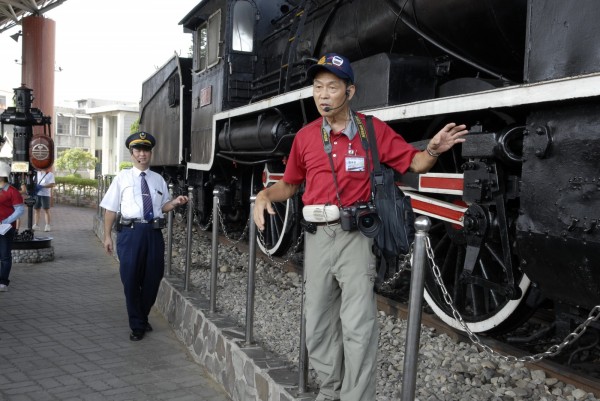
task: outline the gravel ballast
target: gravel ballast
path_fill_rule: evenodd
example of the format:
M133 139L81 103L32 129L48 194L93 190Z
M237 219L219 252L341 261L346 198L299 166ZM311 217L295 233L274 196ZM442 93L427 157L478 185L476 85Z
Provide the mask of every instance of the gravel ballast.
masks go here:
M415 399L421 401L463 400L494 401L538 400L543 401L598 401L592 394L547 376L543 370L531 370L522 363L511 363L489 356L470 343L456 342L447 335L438 333L433 329L422 326L421 334ZM290 367L297 370L299 353L301 285L301 277L294 272L286 272L274 263L257 258L255 279L254 338L261 347L289 362ZM407 321L379 312L380 332L378 355L377 394L376 401L400 400ZM225 313L244 327L246 319L248 253L239 250L235 245L221 244L218 250L217 308L220 313ZM194 225L190 278L191 286L206 294L210 293L211 244L210 233L198 232ZM186 243L185 224L179 220L173 241L173 257L172 268L174 273L183 274L186 261ZM310 389L316 390L319 384L314 372L310 369L308 384Z

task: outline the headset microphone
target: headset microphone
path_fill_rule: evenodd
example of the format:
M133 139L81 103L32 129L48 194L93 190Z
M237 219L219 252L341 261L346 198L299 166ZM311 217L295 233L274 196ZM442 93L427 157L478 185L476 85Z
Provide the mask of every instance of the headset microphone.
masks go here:
M344 105L348 99L350 92L349 90L346 90L346 96L344 100L339 106L335 107L331 107L327 106L323 107L323 109L326 113L327 112L341 108Z

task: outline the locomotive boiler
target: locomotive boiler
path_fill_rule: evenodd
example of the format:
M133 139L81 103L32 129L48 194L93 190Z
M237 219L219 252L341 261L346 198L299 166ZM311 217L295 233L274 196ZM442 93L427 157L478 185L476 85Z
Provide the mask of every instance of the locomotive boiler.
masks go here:
M434 219L430 234L437 265L458 310L473 332L501 332L527 319L537 307L550 301L564 331L600 302L600 172L597 161L600 156L600 47L599 8L594 0L571 2L555 0L454 0L203 0L179 22L194 37L192 58L174 57L143 84L140 128L157 134L161 152L155 156L155 168L181 187L194 186L197 218L206 227L211 219L213 190L217 193L225 225L244 225L248 218L250 195L281 179L294 135L300 127L318 117L305 71L325 52L344 53L352 62L356 78L357 94L351 104L352 108L384 120L408 141L421 148L449 120L471 127L467 142L442 155L433 171L422 175L406 174L400 179L403 189L411 195L414 211ZM277 216L270 216L259 248L273 254L284 254L300 238L301 197L276 205ZM450 325L460 328L431 276L426 281L426 299L436 314Z

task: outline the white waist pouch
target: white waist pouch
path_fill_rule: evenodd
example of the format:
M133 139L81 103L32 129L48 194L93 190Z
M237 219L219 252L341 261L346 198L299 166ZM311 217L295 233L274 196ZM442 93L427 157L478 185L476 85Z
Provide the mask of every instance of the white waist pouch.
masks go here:
M338 206L334 205L308 205L304 206L302 211L304 219L308 222L318 223L327 222L332 222L340 219L340 212Z

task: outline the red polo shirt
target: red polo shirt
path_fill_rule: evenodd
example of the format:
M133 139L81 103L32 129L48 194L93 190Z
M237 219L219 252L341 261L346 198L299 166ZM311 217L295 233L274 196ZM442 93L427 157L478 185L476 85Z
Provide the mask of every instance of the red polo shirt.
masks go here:
M23 199L21 195L17 189L12 186L13 185L8 184L6 190L0 188L0 222L8 217L15 211L13 206L23 204ZM17 223L14 222L12 224L14 228Z
M330 165L321 137L322 118L318 118L301 129L295 137L286 167L283 180L291 184L300 184L305 181L305 191L302 198L304 205L323 204L333 204L338 205L336 190ZM342 206L349 206L358 201L365 202L370 199L371 184L369 174L366 170L367 165L372 171L373 165L370 155L364 171L346 171L346 159L349 147L355 152L353 156L366 157L358 132L351 141L345 134L332 132L330 140L332 145L332 156L336 172ZM373 117L373 122L380 161L402 173L407 171L414 156L419 151L408 143L390 127L379 119ZM362 122L366 129L365 115L358 114Z

